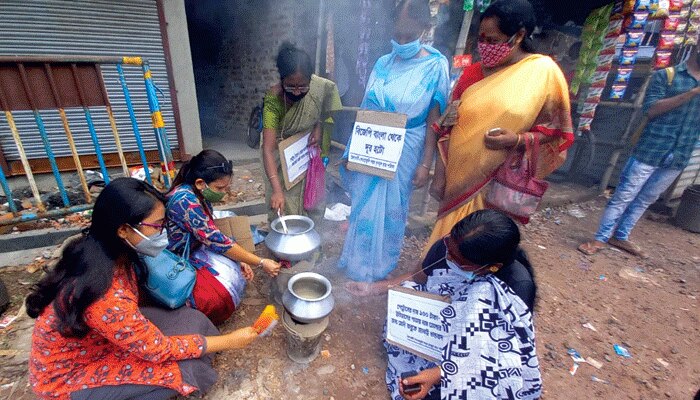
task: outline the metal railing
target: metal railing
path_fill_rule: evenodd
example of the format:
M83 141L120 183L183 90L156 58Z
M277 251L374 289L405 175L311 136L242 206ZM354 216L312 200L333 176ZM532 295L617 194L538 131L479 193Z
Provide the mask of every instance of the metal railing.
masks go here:
M98 79L104 106L109 120L119 159L119 163L125 176L130 176L128 167L116 121L106 90L100 65L109 64L116 65L141 162L147 182L153 183L143 142L123 69L125 66L141 67L161 167L166 188L170 187L175 172L174 161L157 94L159 90L153 82L149 62L139 57L48 56L0 56L0 65L9 65L18 70L22 88L31 108L51 170L57 185L63 207L55 210L47 210L43 202L25 149L13 116L13 106L14 99L8 97L0 84L0 106L4 113L20 158L24 173L39 212L32 212L20 214L15 202L5 173L0 166L0 184L8 201L9 208L15 218L0 220L0 226L14 224L42 218L56 217L90 209L92 199L85 173L65 110L66 104L80 104L85 118L97 161L105 183L109 183L109 175L92 116L88 97L95 94L87 93L79 75L78 66L94 65L94 73ZM45 128L41 111L47 111L46 107L41 108L37 100L42 96L49 96L54 107L58 111L80 183L81 188L87 204L71 205L70 200ZM69 99L61 95L61 87L54 75L54 69L69 67L78 97ZM48 81L47 93L38 93L36 89L38 85L33 85L27 72L27 64L36 70L38 65L43 67L43 80Z

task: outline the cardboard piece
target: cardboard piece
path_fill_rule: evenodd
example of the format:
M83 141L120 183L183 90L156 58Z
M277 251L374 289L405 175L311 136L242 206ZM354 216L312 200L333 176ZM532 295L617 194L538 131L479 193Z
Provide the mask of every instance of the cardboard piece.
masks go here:
M448 297L444 297L403 287L389 289L387 303L386 338L387 342L419 356L427 360L440 361L444 338L447 333L447 328L442 325L440 315L442 310L452 302Z
M250 221L248 216L234 216L214 220L215 224L223 234L233 239L246 250L250 252L255 252L255 247L250 226Z
M369 174L388 179L394 178L405 140L407 115L403 114L363 110L359 110L357 115L350 142L347 167L348 170Z
M280 142L278 146L280 162L286 190L289 190L297 184L305 179L310 159L308 153L308 138L311 132L302 132Z

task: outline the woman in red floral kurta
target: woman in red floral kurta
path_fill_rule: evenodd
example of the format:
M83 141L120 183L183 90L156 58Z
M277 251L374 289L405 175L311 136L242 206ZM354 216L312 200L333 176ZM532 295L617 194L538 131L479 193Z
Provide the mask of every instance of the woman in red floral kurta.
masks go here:
M165 212L162 195L146 183L130 178L120 178L108 185L95 203L92 226L87 234L69 245L57 266L39 282L27 299L28 314L36 319L29 365L31 386L40 398L49 399L166 399L178 394L188 395L194 392L204 392L217 380L208 353L244 347L257 336L251 328L245 328L222 336L202 313L187 307L176 310L162 310L139 306L138 276L142 278L145 271L135 253L152 253L168 243L158 239L164 232Z

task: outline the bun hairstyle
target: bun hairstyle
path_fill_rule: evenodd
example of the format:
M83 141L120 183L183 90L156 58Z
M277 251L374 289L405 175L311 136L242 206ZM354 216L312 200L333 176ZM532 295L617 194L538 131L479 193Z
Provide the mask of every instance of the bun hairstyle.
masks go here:
M521 29L525 29L525 36L520 46L523 51L529 53L536 53L536 49L532 40L531 36L535 29L537 20L534 8L530 2L526 0L497 0L488 7L481 16L481 22L485 19L494 17L497 19L499 30L510 37L518 33Z
M420 24L422 28L429 29L431 25L432 19L429 3L427 0L401 0L395 8L392 16L394 21L398 21L400 14L406 8L408 17Z
M277 55L276 64L281 80L297 72L299 72L309 80L314 71L313 64L309 55L305 51L298 48L288 41L284 41L281 45Z
M521 238L519 229L515 222L508 216L498 211L488 209L477 211L460 220L452 229L450 235L457 245L460 253L465 259L477 265L487 265L500 263L505 266L509 265L514 261Z
M94 205L91 224L82 237L71 242L64 250L60 260L32 289L26 299L27 315L36 319L52 302L56 316L56 328L64 337L83 337L90 331L84 320L84 312L89 306L106 293L112 283L116 267L121 263L126 267L135 267L140 284L147 280L147 272L135 252L117 234L118 228L125 224L136 226L151 214L158 203L163 204L165 197L148 183L132 178L117 178L107 185L97 198Z

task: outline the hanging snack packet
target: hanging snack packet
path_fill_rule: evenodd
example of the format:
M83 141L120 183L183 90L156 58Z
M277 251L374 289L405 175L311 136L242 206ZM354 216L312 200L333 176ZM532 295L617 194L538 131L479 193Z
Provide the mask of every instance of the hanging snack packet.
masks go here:
M676 35L675 33L662 33L657 47L658 50L669 50L673 49Z
M622 85L613 85L610 92L610 99L617 100L619 100L623 98L627 87L626 83Z
M658 69L666 68L671 65L671 60L672 52L670 51L658 51L656 55L655 62L655 68Z
M631 76L632 74L633 68L631 67L626 67L624 68L619 68L615 79L614 84L628 84Z
M644 32L635 32L629 31L627 35L625 43L625 47L630 48L636 48L640 46L644 35Z
M669 10L672 11L679 11L682 9L683 5L683 0L670 0Z
M615 57L615 54L602 54L598 56L598 60L597 65L602 65L612 63Z
M637 11L632 16L631 22L628 28L630 30L643 30L647 23L650 14L645 11Z
M607 83L607 79L609 72L607 71L601 71L597 70L593 75L591 81L591 88L605 87Z
M636 0L634 11L649 11L651 8L651 0Z
M635 49L631 49L633 50L623 50L622 53L619 64L622 66L627 66L634 65L636 61L636 56L638 51Z
M672 15L665 19L663 29L665 31L669 31L676 32L680 23L680 17L676 15Z
M668 0L660 0L658 1L658 5L657 7L652 14L652 18L659 19L667 18L669 16L670 10L670 1Z
M685 40L685 45L688 46L694 46L698 45L698 35L696 34L694 35L688 35Z

